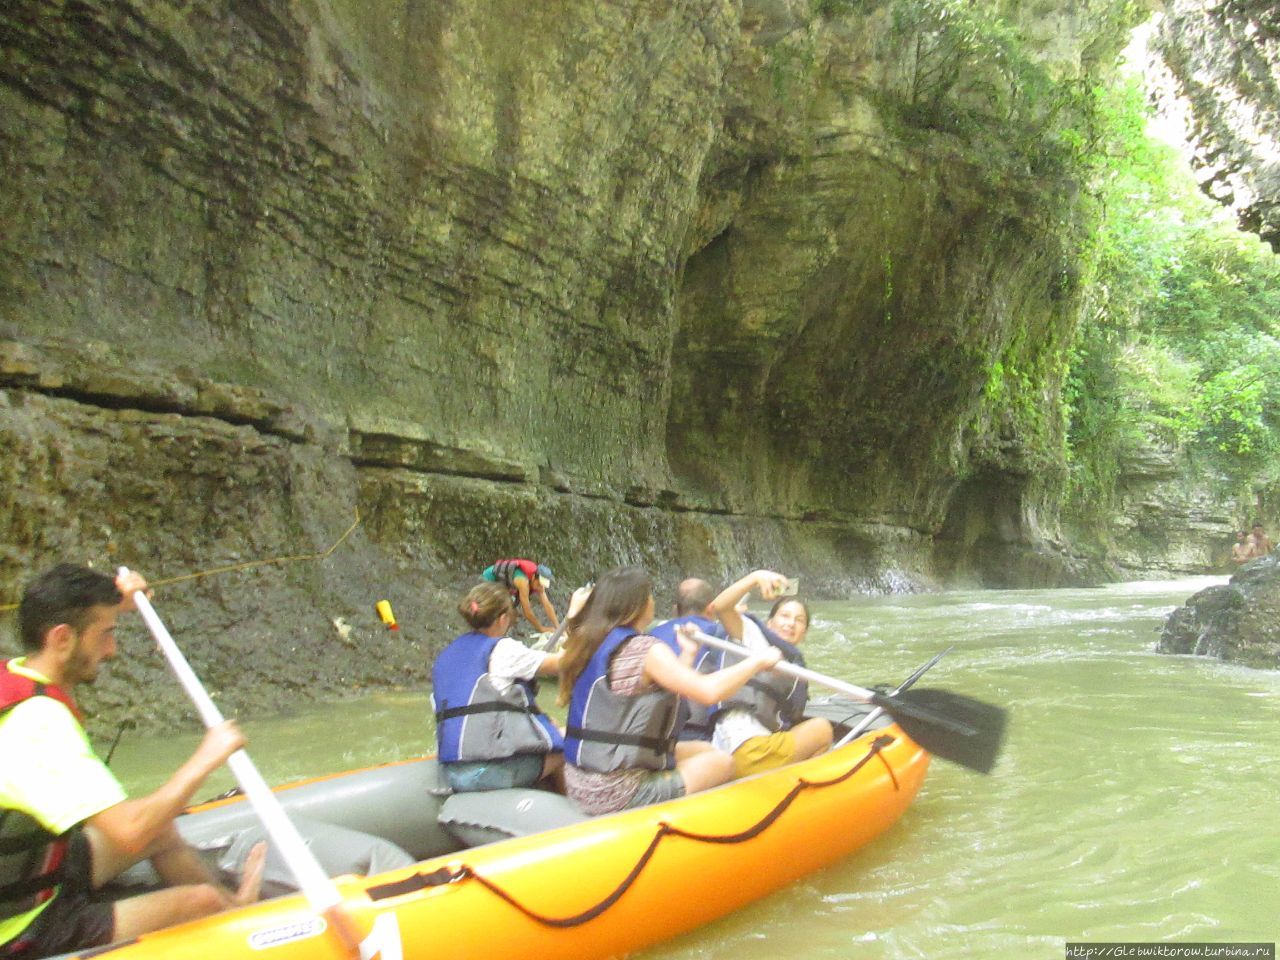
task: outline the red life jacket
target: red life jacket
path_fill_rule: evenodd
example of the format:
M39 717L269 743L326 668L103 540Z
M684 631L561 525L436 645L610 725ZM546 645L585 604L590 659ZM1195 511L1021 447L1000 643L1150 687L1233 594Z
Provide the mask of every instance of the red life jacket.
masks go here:
M493 566L494 575L497 582L504 584L514 594L516 590L514 581L517 572L525 576L529 584L529 589L531 594L539 592L542 588L537 573L538 566L535 562L525 559L504 559L496 562Z
M65 705L79 722L83 723L84 717L71 695L56 684L45 684L25 675L13 672L9 668L12 660L0 661L0 717L13 707L34 696L42 695L47 696Z
M55 895L64 877L65 863L71 832L58 836L51 834L30 816L18 810L0 807L0 920L27 912ZM17 705L36 696L46 696L66 705L78 722L83 722L83 716L69 693L57 685L43 683L9 669L12 660L0 661L0 720Z

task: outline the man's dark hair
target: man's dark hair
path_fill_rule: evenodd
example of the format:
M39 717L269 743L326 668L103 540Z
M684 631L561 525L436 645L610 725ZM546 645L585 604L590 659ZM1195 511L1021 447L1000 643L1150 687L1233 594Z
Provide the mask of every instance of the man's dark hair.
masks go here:
M27 651L34 653L43 649L45 635L55 626L66 623L78 631L89 625L91 608L100 605L112 606L121 602L122 597L112 577L85 567L62 563L41 574L27 585L20 603L18 615L22 644Z
M703 615L708 605L712 603L715 597L714 591L710 584L705 581L696 579L689 579L682 582L677 589L675 605L677 616Z

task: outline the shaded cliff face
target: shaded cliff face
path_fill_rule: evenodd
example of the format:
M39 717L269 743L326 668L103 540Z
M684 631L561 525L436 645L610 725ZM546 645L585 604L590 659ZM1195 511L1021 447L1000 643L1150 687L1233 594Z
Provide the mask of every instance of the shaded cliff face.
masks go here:
M810 590L903 589L972 565L1001 581L1062 579L1063 568L1044 547L1062 469L1059 382L1076 310L1071 248L1077 186L1061 169L1034 169L997 136L982 141L946 119L970 111L1013 112L987 74L959 75L918 102L922 65L898 4L633 0L622 3L224 1L16 0L0 9L0 251L0 337L5 338L0 429L10 450L0 583L14 600L28 574L56 559L123 561L157 577L327 549L359 512L360 527L331 557L238 571L167 588L179 622L230 643L239 670L294 674L297 688L420 678L429 648L449 635L448 596L498 555L538 556L571 581L618 562L644 562L665 585L690 572L721 578L765 562L801 572ZM1057 79L1084 76L1118 38L1108 2L1026 14L1033 47ZM391 597L407 631L390 637L372 622L372 601ZM265 638L297 635L304 646L276 647Z
M1189 135L1194 148L1193 162L1205 193L1232 209L1243 229L1257 234L1280 252L1280 9L1271 0L1175 0L1169 4L1154 45L1168 74L1160 92L1162 99L1174 101L1189 119Z

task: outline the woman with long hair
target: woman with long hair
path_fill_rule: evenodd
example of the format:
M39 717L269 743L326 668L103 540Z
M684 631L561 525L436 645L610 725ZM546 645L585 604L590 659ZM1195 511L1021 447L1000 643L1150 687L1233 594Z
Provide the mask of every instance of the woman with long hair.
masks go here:
M826 751L833 744L833 726L824 718L803 718L808 694L807 682L772 671L760 677L760 682L721 703L713 716L712 745L733 756L735 776L743 776L802 760ZM788 580L781 574L759 569L726 588L711 605L729 637L753 651L776 649L787 662L803 667L805 662L799 648L807 633L810 617L806 603L793 596L777 596ZM756 588L765 599L776 598L767 621L762 624L738 606Z
M733 776L732 758L703 741L676 742L675 728L680 696L708 706L730 697L758 673L776 665L780 651L766 650L708 675L691 668L698 644L680 634L674 646L642 632L655 616L651 580L645 570L621 566L601 576L583 607L566 621L567 637L560 665L560 703L569 707L565 744L565 793L589 814L601 814L667 800L722 784Z

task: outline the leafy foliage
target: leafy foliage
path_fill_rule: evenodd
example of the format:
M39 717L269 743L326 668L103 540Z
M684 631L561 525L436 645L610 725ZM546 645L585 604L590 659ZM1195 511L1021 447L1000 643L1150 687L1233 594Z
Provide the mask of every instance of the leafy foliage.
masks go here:
M1280 477L1280 259L1254 237L1238 233L1217 207L1199 194L1174 150L1147 136L1145 103L1136 79L1100 96L1098 118L1103 135L1095 198L1097 226L1089 252L1087 295L1068 380L1072 492L1077 508L1104 511L1113 497L1118 466L1126 457L1152 444L1185 452L1241 487L1262 487Z

